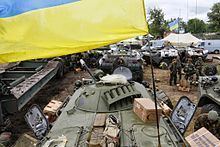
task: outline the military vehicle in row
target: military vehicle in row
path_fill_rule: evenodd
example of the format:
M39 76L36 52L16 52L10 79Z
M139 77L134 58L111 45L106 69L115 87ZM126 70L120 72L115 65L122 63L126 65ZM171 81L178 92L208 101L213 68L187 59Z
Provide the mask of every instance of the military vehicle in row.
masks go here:
M143 78L143 63L142 59L140 55L137 51L133 50L131 50L125 46L116 46L116 45L111 47L111 50L110 50L104 54L102 58L99 61L99 69L101 69L104 73L111 74L121 74L127 77L128 80L132 80L140 82L142 82Z
M152 56L152 61L154 65L158 66L162 63L167 63L165 64L169 65L175 57L176 59L178 55L178 51L176 49L172 48L163 48L165 49L157 48L153 48L155 49L147 50L143 50L141 51L143 55L143 59L145 60L147 64L150 64L150 59Z
M149 122L145 123L132 111L134 98L153 100L151 89L146 89L143 84L131 81L127 81L125 77L121 75L107 75L98 79L93 76L89 70L88 70L92 77L92 79L85 79L81 81L77 81L76 84L77 89L74 94L70 98L70 100L50 130L46 119L36 105L32 107L25 116L28 123L35 133L39 140L39 146L43 146L47 147L51 145L56 146L62 145L67 147L80 146L92 146L94 145L111 147L122 146L141 146L146 147L159 146L158 137L160 140L160 146L188 146L182 135L185 131L195 111L196 107L187 97L182 97L175 108L170 117L163 115L159 116L158 126L160 130L157 135L157 122ZM160 93L158 96L164 97L164 95Z
M220 139L220 77L219 75L217 76L208 76L200 77L199 82L199 89L200 93L198 105L201 109L201 111L195 123L194 129L197 130L202 127L205 127L213 134L219 139Z
M208 54L208 51L200 48L182 47L174 47L171 43L163 45L164 44L160 46L150 47L147 45L143 46L141 51L143 55L144 60L149 64L150 64L150 57L152 57L153 64L158 66L164 63L168 65L173 61L171 60L178 57L176 56L179 56L181 61L185 62L187 62L181 59L191 57L194 63L199 57L201 57L205 60Z

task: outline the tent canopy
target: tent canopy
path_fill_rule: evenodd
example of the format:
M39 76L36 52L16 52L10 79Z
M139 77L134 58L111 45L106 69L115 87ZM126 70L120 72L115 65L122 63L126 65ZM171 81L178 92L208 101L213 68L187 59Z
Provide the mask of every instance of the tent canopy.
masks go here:
M201 40L199 39L194 36L190 33L180 34L176 34L172 33L170 34L166 37L163 39L161 40L166 41L168 41L172 43L173 45L178 46L188 46L192 43L194 43L194 45L197 44L203 40Z

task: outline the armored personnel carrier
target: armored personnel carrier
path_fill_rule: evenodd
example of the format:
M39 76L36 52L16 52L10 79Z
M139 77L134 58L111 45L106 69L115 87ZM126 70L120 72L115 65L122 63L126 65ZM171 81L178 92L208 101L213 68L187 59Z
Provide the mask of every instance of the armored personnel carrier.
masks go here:
M62 145L67 147L80 146L105 146L109 147L124 146L139 146L148 147L158 146L158 138L159 136L161 146L187 146L187 145L182 135L186 129L190 119L191 119L193 113L189 113L188 110L194 113L195 105L190 102L186 97L182 98L176 107L177 109L173 111L171 117L160 115L158 125L160 131L157 133L157 122L144 122L132 111L134 98L153 100L151 90L147 90L142 84L133 81L128 82L124 76L120 75L108 75L110 76L100 78L100 80L94 78L90 80L86 79L85 80L76 82L77 91L70 97L70 100L54 124L48 133L48 124L46 118L43 116L41 111L35 106L32 107L25 116L28 123L34 131L36 136L40 139L39 145L42 146L47 147L51 145L56 146Z
M193 63L195 63L198 59L200 57L204 60L206 59L208 55L208 51L204 49L200 48L192 47L178 47L177 50L178 50L178 54L179 54L181 58L185 58L181 56L186 56L186 58L191 58Z
M166 63L168 66L172 61L172 59L177 58L178 54L178 51L174 48L163 48L165 49L159 48L154 48L154 49L142 51L144 60L146 61L146 63L150 64L150 55L152 58L153 64L157 66L158 66L162 63Z
M128 50L128 48L121 46L120 48L116 48L113 50L111 50L104 55L99 61L99 67L103 72L109 74L121 74L125 76L128 80L132 80L140 82L143 80L143 67L142 60L140 54L136 51L132 50Z
M199 82L199 89L200 93L198 107L202 108L201 109L200 115L198 117L195 123L194 129L197 130L202 127L205 127L211 132L219 139L220 139L220 76L203 76L205 77L200 77Z

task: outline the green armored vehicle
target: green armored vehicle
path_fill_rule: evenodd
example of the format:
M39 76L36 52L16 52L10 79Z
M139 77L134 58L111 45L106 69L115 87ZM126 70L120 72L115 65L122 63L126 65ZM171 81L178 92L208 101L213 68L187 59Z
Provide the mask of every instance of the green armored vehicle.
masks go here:
M200 77L199 82L199 89L200 93L198 107L201 107L201 111L200 114L196 120L195 124L194 129L197 130L202 127L205 127L213 134L219 139L220 139L220 77L219 75L217 76L208 76Z
M182 135L187 127L189 121L184 120L191 120L191 118L193 113L187 113L188 110L195 110L195 105L190 102L186 97L182 98L176 107L177 111L173 111L171 117L172 118L160 115L158 123L159 127L159 137L157 131L157 122L152 122L144 123L133 111L133 102L135 98L145 99L149 99L153 100L152 94L150 89L147 90L142 84L135 82L128 82L124 76L120 75L109 75L99 79L85 80L76 82L77 89L70 99L68 103L54 124L49 132L47 132L48 126L47 121L40 111L36 106L32 107L25 116L28 123L34 131L36 136L41 140L38 146L45 146L43 147L63 145L67 147L80 146L105 146L109 147L126 146L139 146L148 147L158 146L158 136L160 139L161 146L165 147L170 146L174 147L187 145Z
M125 76L129 80L133 80L138 82L142 82L143 78L143 64L141 56L138 52L134 50L130 50L125 47L121 46L121 47L110 45L114 47L105 54L104 55L99 61L99 69L100 69L106 73L109 74L121 74Z

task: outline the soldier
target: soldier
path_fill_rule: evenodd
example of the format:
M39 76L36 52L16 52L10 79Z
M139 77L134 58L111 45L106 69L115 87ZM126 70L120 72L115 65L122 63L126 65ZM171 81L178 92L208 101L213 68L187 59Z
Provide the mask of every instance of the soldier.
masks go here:
M176 60L177 62L177 70L179 78L179 82L181 80L182 76L182 65L180 59L180 57L178 55Z
M188 80L189 78L193 78L193 76L196 72L195 66L192 64L192 60L193 59L189 58L186 65L185 65L184 69L185 75L185 79Z
M202 58L203 57L199 57L197 61L195 62L196 74L196 80L199 80L199 76L202 76L202 72L203 64L204 64Z
M195 130L197 130L203 127L205 127L207 129L214 135L219 139L220 139L220 117L216 111L211 110L211 111L208 112L210 113L204 113L199 115L195 122L194 129Z
M177 69L178 71L177 67L177 63L176 59L173 59L171 64L169 68L170 70L170 86L172 86L172 81L174 81L174 85L178 84L176 83L177 81Z

